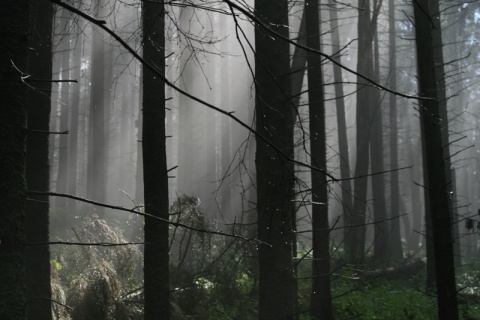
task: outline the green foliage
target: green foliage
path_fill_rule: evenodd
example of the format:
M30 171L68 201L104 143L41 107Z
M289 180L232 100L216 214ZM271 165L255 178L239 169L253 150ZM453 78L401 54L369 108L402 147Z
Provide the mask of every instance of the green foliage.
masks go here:
M56 271L60 271L63 267L61 263L54 259L52 261L51 259L51 264L55 269Z
M393 283L385 282L365 285L355 291L355 286L359 286L361 282L351 283L351 281L337 281L337 285L334 285L333 296L339 296L333 300L334 308L338 319L426 319L436 319L436 300L423 293L415 290L410 287L404 286L399 283ZM342 295L347 292L348 294Z
M239 319L246 320L258 318L257 249L247 242L210 233L201 233L182 227L170 226L171 284L172 320L207 319ZM94 246L68 246L55 249L52 256L52 286L53 298L74 308L70 313L63 307L53 306L56 319L66 320L87 319L139 319L143 318L142 290L134 290L142 287L141 275L142 255L137 246L126 246L109 248ZM407 279L381 277L372 282L360 280L355 270L345 266L342 250L332 250L332 294L336 319L437 319L436 298L422 292L425 274L420 273ZM459 286L462 290L459 296L461 319L480 319L480 303L478 282L480 284L480 263L472 263L461 268L457 276ZM125 238L120 230L91 214L80 219L81 226L68 233L69 240L77 242L126 242ZM215 221L209 221L199 209L199 200L194 197L182 196L171 205L171 220L196 228L220 231ZM306 246L298 253L296 261L298 284L298 311L300 320L310 320L309 311L310 307L312 254ZM248 230L242 230L237 226L235 232L248 234ZM135 301L125 305L124 300Z

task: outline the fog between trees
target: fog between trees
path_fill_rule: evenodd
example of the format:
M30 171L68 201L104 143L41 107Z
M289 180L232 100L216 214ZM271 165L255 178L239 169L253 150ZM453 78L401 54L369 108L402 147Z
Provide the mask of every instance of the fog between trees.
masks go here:
M354 3L330 1L171 1L162 5L145 1L88 0L56 2L49 19L42 10L31 10L30 29L46 33L37 24L41 18L52 21L51 76L35 69L36 60L17 66L16 72L27 70L33 79L24 90L37 92L27 100L31 105L50 94L49 190L140 212L140 216L60 196L49 197L50 242L75 242L77 246L51 246L41 261L50 261L52 298L74 309L53 307L55 319L87 319L96 289L85 285L108 277L110 311L101 314L104 319L177 318L299 319L342 318L347 312L334 300L349 293L338 284L344 278L362 287L367 281L389 279L381 270L390 266L398 277L404 272L420 278L421 290L437 296L439 319L458 319L457 290L479 256L480 193L477 138L479 119L477 68L479 3L463 1L359 1ZM170 219L171 225L151 219L160 228L144 238L144 213ZM33 130L42 130L31 124L33 111L28 109L27 157L40 151L31 151ZM162 257L147 258L159 232L163 235ZM124 248L80 247L78 243L136 243ZM160 137L158 158L149 158L144 144ZM29 184L34 161L27 162L27 190L46 192L47 186ZM459 300L478 298L475 286L465 284ZM164 123L152 123L156 108L165 108ZM48 241L34 238L35 222L27 230L27 243ZM162 187L144 180L144 175L169 182ZM465 319L479 304L468 300L469 309L459 313ZM146 282L160 281L151 290L162 292L153 299ZM50 91L34 81L53 79ZM39 307L32 303L26 310L29 320ZM46 42L29 42L29 50L36 51ZM11 51L6 50L1 59L14 62ZM2 60L2 78L7 78L8 63ZM163 279L147 278L148 273L167 274ZM110 30L124 41L127 48L100 26ZM165 264L148 269L149 261L161 261ZM163 136L141 134L159 129ZM133 56L130 49L142 56L146 65ZM169 307L154 309L159 300ZM36 0L34 7L51 6ZM31 280L27 266L27 293Z

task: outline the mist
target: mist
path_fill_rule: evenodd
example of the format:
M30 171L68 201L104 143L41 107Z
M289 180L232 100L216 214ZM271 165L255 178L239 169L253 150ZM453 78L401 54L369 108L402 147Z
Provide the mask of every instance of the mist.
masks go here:
M347 230L355 225L346 216L363 205L365 236L365 256L383 256L378 244L382 232L388 244L395 231L401 258L427 255L425 211L427 210L424 150L422 146L421 105L415 37L412 4L396 0L393 26L387 2L379 8L367 53L362 45L358 8L337 2L323 1L320 6L320 36L322 59L325 118L326 172L336 179L327 178L329 235L331 255L341 252L348 238ZM172 222L184 203L209 226L219 232L257 236L257 212L256 135L249 129L258 130L256 96L261 89L256 81L255 20L222 1L173 1L166 6L165 29L165 77L190 97L166 85L166 142L169 202ZM50 136L50 186L53 191L129 209L143 210L142 121L142 64L123 47L99 28L57 6L54 22L53 78L76 81L52 83L50 131L60 133ZM446 106L446 114L439 118L444 135L444 162L450 170L447 185L453 218L454 250L459 264L477 260L480 254L477 211L480 207L479 161L480 145L476 142L479 128L478 25L480 6L476 3L446 3L441 3L442 48L444 76L438 84L446 93L440 99ZM321 89L307 85L309 67L304 43L307 36L301 26L305 8L305 1L292 1L288 7L292 91L286 93L294 115L293 138L293 190L295 259L312 248L312 211L316 204L312 197L312 167L318 166L311 158L309 91ZM52 199L50 240L65 240L71 232L82 229L86 218L95 216L121 231L126 241L142 242L143 219L139 216L59 197ZM79 9L103 21L131 47L141 54L144 37L152 30L142 30L140 2L135 1L85 1L78 5ZM170 257L181 262L184 242L172 241ZM253 10L254 1L239 1L244 8ZM228 114L218 112L191 97L219 108ZM194 264L193 252L187 259L190 266ZM251 246L247 251L257 254L258 247ZM367 120L361 120L363 113L368 114Z

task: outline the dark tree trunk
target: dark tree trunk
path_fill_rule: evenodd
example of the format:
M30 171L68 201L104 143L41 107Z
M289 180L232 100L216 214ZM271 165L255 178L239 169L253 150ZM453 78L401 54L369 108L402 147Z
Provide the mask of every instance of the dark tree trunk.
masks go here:
M451 219L453 235L455 265L458 266L461 264L460 247L458 224L454 222L458 219L456 213L454 197L457 191L453 188L455 184L454 177L452 173L452 169L450 153L449 134L449 126L446 91L446 77L444 69L445 64L444 62L443 45L441 25L439 0L430 1L431 13L434 18L432 22L434 26L432 33L433 48L436 70L437 88L439 103L439 107L444 155L445 163L447 187L448 193L452 195L449 198L449 206L451 209Z
M428 168L428 190L431 202L430 203L435 263L437 295L438 301L438 319L458 319L458 310L454 260L451 218L448 195L448 182L445 175L446 171L444 159L444 153L442 140L440 108L436 74L436 68L434 54L433 29L432 20L440 17L432 17L432 9L429 5L430 1L426 0L418 0L413 2L414 10L417 50L417 60L420 96L430 98L421 102L420 110L421 120L424 126L422 139L425 144L425 157L424 167Z
M170 319L169 282L169 267L168 224L169 214L168 181L165 133L165 83L148 69L144 68L143 75L143 129L142 138L145 200L145 211L150 214L163 219L163 221L150 218L145 218L145 242L144 267L145 299L145 320ZM165 41L164 30L165 26L164 17L165 12L163 3L144 2L142 7L143 41L143 54L145 61L151 65L156 66L161 74L165 74L165 54L164 47Z
M301 96L305 73L307 60L307 52L301 48L295 45L291 66L291 83L292 103L295 108L298 108ZM306 46L306 21L305 17L306 13L306 10L304 10L302 16L299 28L297 43L299 45ZM296 117L296 112L294 114Z
M312 287L310 313L314 319L333 319L333 310L331 298L330 277L329 229L328 210L328 188L326 177L323 173L311 170L312 223L313 234L312 239L313 256L312 275ZM326 148L325 111L323 77L321 59L319 55L309 52L307 56L308 70L308 87L311 164L323 170L327 171ZM320 37L319 0L307 0L305 9L306 16L307 47L320 51Z
M421 130L422 144L422 160L423 182L423 189L425 212L424 218L425 228L425 237L424 241L426 250L427 264L426 289L430 292L434 290L435 281L436 275L435 267L434 246L433 237L432 216L430 195L429 186L429 170L426 163L427 159L426 141L422 138L426 135L425 130L424 122L422 120L420 123Z
M352 219L349 221L354 227L348 229L346 233L346 250L350 263L355 264L362 264L364 259L365 239L366 206L367 188L367 177L369 166L369 156L370 134L372 122L372 89L363 78L358 77L357 94L357 103L356 122L357 126L356 157L355 174L358 178L354 179L354 189L355 195L352 215ZM373 79L373 55L372 44L376 21L371 20L370 0L360 0L358 11L358 44L357 71L361 74Z
M49 135L44 132L49 132L49 127L51 104L50 98L51 82L35 82L31 84L36 90L28 89L27 102L28 115L27 126L31 131L27 133L26 166L26 177L28 190L49 191ZM50 254L48 245L26 247L25 271L27 307L26 305L26 319L51 319L52 315L50 297L51 299L50 270ZM28 57L29 73L35 79L52 79L52 29L53 5L49 2L37 0L32 2L32 11L30 17L31 34L29 41L30 48ZM49 239L49 198L45 196L29 196L33 200L26 202L25 230L27 243L47 243Z
M0 319L21 320L25 319L25 270L24 266L25 254L23 243L25 242L25 167L26 117L26 86L22 82L20 70L27 70L27 44L29 29L29 1L17 0L5 0L0 2L0 19L2 35L0 39L0 98L0 200L1 207L0 222L0 293Z
M263 140L257 139L256 163L257 183L258 238L266 244L259 247L259 319L295 319L295 282L293 268L292 220L293 216L292 204L294 179L293 172L293 165L285 160L282 156ZM293 124L293 112L289 98L290 82L289 47L288 43L269 34L260 27L256 25L255 34L256 56L255 70L256 84L256 130L289 156L293 157L291 129ZM283 36L288 38L288 1L255 0L255 8L257 17Z
M307 58L307 52L298 46L295 46L291 64L291 73L290 77L291 87L291 102L293 107L292 111L293 123L297 121L298 108L302 94L302 89L306 70ZM303 10L298 33L297 44L304 46L306 46L306 11L304 6ZM297 257L298 252L297 249L297 236L296 232L297 228L297 215L296 217L297 208L294 208L295 214L294 213L295 220L292 224L293 257ZM297 293L298 289L298 280L295 283L295 308L298 309L299 298ZM298 265L295 263L294 270L294 275L297 279L298 271ZM295 134L291 131L292 137Z

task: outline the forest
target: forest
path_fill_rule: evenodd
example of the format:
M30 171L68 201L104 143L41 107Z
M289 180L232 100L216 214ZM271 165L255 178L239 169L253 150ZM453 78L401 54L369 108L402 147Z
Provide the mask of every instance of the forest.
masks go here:
M480 0L457 0L1 0L0 9L0 319L18 320L255 319L267 320L354 319L480 319L480 144L476 143L480 130Z

